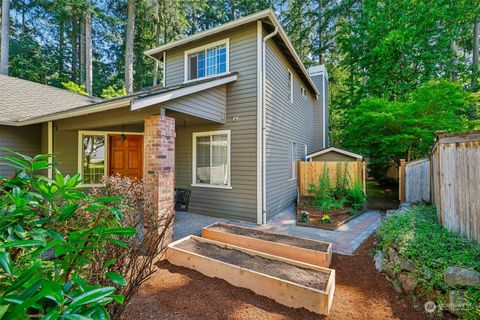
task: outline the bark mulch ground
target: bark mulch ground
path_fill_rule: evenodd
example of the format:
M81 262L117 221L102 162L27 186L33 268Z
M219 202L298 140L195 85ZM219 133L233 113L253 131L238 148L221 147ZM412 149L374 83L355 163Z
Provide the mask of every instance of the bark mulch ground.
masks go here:
M166 262L160 262L159 271L145 283L129 305L126 310L124 318L137 320L152 319L180 320L189 319L281 319L319 319L326 318L303 309L294 309L283 306L270 299L257 295L249 290L235 287L222 280L210 278L190 269L174 266ZM356 252L354 256L349 256L334 254L331 268L336 269L336 288L334 304L329 319L343 319L347 320L364 319L405 319L414 320L427 318L426 314L415 310L411 302L405 297L398 297L384 277L375 270L372 257L369 255L373 246L374 236L370 236Z

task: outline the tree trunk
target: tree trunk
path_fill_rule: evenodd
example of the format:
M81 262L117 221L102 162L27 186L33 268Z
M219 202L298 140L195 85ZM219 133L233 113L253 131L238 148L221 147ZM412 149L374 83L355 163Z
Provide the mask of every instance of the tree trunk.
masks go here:
M85 83L85 31L85 21L81 20L80 23L80 31L79 52L79 80L80 78L79 84L84 85Z
M92 20L91 8L89 8L86 18L85 25L85 36L86 44L85 42L86 51L85 55L86 79L85 86L86 84L86 91L89 95L93 95L93 55L92 32L92 27L91 18Z
M159 64L159 60L155 59L154 62L154 69L153 86L156 86L158 83L158 78ZM160 18L161 16L159 14L159 21L157 22L156 29L156 36L155 34L156 40L156 46L157 48L160 44L161 23Z
M474 90L476 90L478 86L479 64L479 57L480 51L479 44L480 38L479 40L480 34L480 23L478 20L474 22L473 29L473 43L472 64L472 70L473 68L471 87Z
M126 35L125 58L125 79L126 93L129 94L133 93L133 63L134 55L133 51L134 39L135 15L135 0L128 0L128 11L127 24Z
M65 32L65 21L63 17L60 18L59 31L59 72L60 76L63 76L64 70L64 60L65 40L64 34Z
M323 50L323 37L322 33L323 15L323 0L318 0L318 27L317 31L318 35L318 60L320 65L324 64L324 58L322 50Z
M454 82L458 82L458 74L456 69L458 62L457 56L458 48L455 40L453 40L451 44L452 57L451 58L451 80Z
M78 80L78 71L77 67L78 61L78 49L77 51L78 42L77 44L78 30L77 19L74 17L72 17L72 28L70 37L71 47L71 77L72 81L77 82Z
M1 33L0 56L0 74L8 75L9 71L9 12L10 0L2 0L2 6Z

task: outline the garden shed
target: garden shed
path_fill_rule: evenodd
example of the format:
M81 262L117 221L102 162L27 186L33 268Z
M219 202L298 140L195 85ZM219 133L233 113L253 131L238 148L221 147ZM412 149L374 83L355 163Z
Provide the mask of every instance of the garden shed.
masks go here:
M363 160L362 155L349 151L335 147L328 147L307 155L306 157L306 161L330 162L339 162L352 161Z

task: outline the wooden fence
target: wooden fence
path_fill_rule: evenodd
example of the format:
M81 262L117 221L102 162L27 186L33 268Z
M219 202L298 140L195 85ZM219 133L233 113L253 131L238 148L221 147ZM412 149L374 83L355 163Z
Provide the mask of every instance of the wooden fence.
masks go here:
M409 164L405 165L405 174L400 167L401 180L405 186L404 199L400 194L400 200L410 201L414 195L408 195L409 191L415 192L407 186L418 184L416 191L429 185L428 195L422 191L422 200L434 203L437 210L439 223L450 230L458 233L470 240L480 243L480 131L458 134L437 134L437 140L432 150L431 156L428 162L429 175L421 173L415 175L407 173ZM428 166L424 164L421 169L412 169L416 171L424 171ZM412 163L412 168L421 165Z
M330 161L331 162L302 161L298 161L298 178L299 194L302 196L309 196L308 188L312 184L318 184L320 179L326 170L325 165L327 168L331 183L335 185L338 170L345 170L345 166L347 166L347 172L351 182L360 181L362 184L364 192L366 192L366 166L364 161L357 160L359 161L336 162Z
M401 163L400 170L401 176L405 178L400 180L400 200L412 203L427 202L427 203L431 202L431 180L430 176L431 166L429 158L426 158L406 163L402 161Z

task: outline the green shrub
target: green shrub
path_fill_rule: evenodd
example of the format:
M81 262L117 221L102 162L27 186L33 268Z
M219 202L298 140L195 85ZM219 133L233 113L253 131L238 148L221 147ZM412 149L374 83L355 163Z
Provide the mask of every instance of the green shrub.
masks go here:
M104 251L107 243L111 243L121 247L126 245L123 240L136 234L135 228L126 228L122 226L122 212L116 204L122 199L111 197L99 198L84 194L77 189L81 181L78 174L71 177L63 175L57 171L53 180L39 174L48 168L49 155L39 155L32 158L11 151L12 155L3 158L18 171L14 178L2 178L0 185L0 319L23 319L32 317L46 319L109 319L105 306L113 301L123 303L123 296L115 294L116 287L125 284L124 277L115 272L106 272L107 264L97 271L96 277L102 279L103 286L89 280L90 270L89 266L93 264L93 257ZM110 266L116 261L109 261Z
M366 196L363 190L363 189L362 185L360 181L357 181L354 185L346 190L346 198L349 204L350 204L355 208L360 209L366 201Z
M357 181L355 184L351 185L351 179L348 172L348 164L346 161L342 169L342 163L338 163L336 169L336 182L334 186L329 175L329 169L327 165L324 165L322 175L320 176L318 184L311 184L308 189L309 193L313 195L312 205L318 207L323 211L335 210L339 210L348 204L352 205L354 214L358 212L366 201L366 197L362 187L361 182Z
M395 215L382 222L377 232L379 249L385 250L395 243L399 245L399 252L401 256L414 262L416 267L413 273L417 280L421 293L428 294L435 290L447 291L448 288L443 278L444 271L450 266L466 267L480 272L480 247L452 232L438 225L436 212L435 208L423 205L419 205L411 208L407 213ZM467 318L476 319L480 318L480 295L477 289L465 292L468 306L463 315Z
M314 199L312 202L313 206L319 207L322 211L339 210L343 208L345 204L345 199L337 199L333 197L329 196L325 197L323 197L319 199Z

